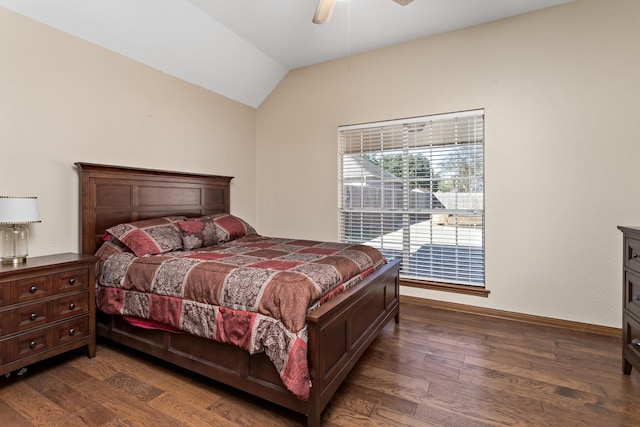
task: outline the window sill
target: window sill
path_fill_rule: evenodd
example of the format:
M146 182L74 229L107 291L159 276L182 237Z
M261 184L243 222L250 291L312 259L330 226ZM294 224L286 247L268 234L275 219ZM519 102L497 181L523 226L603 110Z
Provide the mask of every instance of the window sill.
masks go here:
M470 286L436 282L407 279L400 278L400 285L410 287L456 293L484 297L488 297L490 291L483 287Z

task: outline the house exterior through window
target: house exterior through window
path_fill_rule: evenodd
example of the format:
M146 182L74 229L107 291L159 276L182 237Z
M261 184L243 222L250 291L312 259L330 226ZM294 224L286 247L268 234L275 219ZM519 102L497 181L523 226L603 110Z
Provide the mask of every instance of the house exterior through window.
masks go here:
M402 258L401 278L419 281L485 287L484 260L484 109L463 112L339 127L339 188L341 241L351 243L363 243L380 249L386 258Z

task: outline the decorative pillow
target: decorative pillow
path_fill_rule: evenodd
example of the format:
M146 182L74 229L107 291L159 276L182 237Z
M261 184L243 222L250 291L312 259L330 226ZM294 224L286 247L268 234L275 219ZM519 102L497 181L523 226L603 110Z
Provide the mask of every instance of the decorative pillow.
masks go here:
M183 248L189 250L214 245L218 242L215 223L211 216L204 216L197 218L189 218L185 221L178 222L177 225L181 232Z
M149 254L159 254L182 249L182 237L176 223L187 219L183 216L176 217L163 217L128 223L119 224L106 230L106 232L117 238L134 252L136 256L143 256Z
M105 232L102 238L103 243L97 251L102 251L103 249L107 251L120 253L127 252L132 252L130 248L128 247L118 239L109 233ZM95 256L100 256L96 252Z
M216 230L218 243L224 243L243 237L250 235L257 235L256 231L253 227L243 220L230 214L224 213L220 214L217 214L212 217L216 226Z

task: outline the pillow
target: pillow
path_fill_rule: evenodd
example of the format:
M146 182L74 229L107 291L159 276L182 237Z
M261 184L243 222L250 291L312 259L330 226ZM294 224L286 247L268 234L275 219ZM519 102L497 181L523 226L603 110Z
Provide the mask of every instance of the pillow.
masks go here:
M218 243L224 243L243 237L250 235L258 235L255 229L243 220L230 214L223 213L221 214L217 214L212 217L216 226L216 230Z
M140 256L164 253L180 249L182 249L182 235L175 223L186 220L184 216L177 217L163 217L128 223L119 224L106 230L106 232L118 239L133 251L136 256Z
M130 248L128 247L118 239L109 233L105 232L102 238L103 243L101 245L99 249L103 247L110 247L114 250L120 253L127 252L132 252Z
M181 232L182 242L183 248L186 250L196 249L202 247L211 246L217 244L218 240L217 239L216 227L211 216L204 216L197 218L189 218L185 221L177 222L177 226Z
M103 242L97 250L94 255L101 259L101 261L105 260L114 254L129 253L133 254L131 250L125 245L116 238L110 235L105 233L105 236L103 236Z

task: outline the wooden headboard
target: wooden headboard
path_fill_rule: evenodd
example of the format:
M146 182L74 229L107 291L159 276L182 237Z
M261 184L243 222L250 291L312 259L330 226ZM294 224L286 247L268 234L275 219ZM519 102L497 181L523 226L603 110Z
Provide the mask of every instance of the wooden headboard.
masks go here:
M197 216L226 212L230 213L230 182L233 177L145 169L85 163L75 163L80 172L80 181L81 253L93 255L101 243L104 231L113 225L157 217L174 215Z

